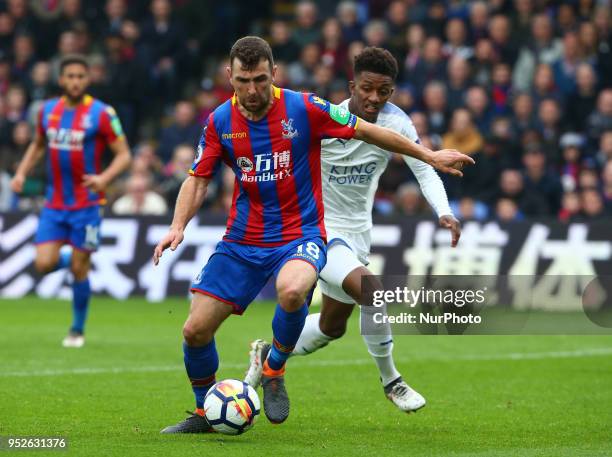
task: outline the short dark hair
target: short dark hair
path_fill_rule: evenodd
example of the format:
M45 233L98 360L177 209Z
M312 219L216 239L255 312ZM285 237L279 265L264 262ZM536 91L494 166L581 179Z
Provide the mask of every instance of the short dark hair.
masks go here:
M272 51L270 45L262 38L255 36L247 36L237 40L232 47L230 53L230 66L232 66L234 59L239 58L243 68L247 70L252 70L258 65L261 60L268 60L271 70L274 66Z
M389 76L394 82L398 73L398 66L397 61L389 51L385 49L377 47L365 47L362 52L355 57L354 62L354 74L357 75L365 71Z
M87 60L84 56L78 55L70 55L65 57L61 60L60 67L60 74L62 74L65 68L70 65L74 64L78 64L84 66L89 71L89 64Z

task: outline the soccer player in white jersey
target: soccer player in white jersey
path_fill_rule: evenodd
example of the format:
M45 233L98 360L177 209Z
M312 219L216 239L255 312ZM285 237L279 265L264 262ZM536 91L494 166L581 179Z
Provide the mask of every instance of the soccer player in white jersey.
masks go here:
M362 301L361 277L372 274L366 267L370 250L371 214L378 181L389 161L391 153L375 146L356 140L329 139L322 142L322 171L326 229L328 233L328 253L327 264L321 272L319 283L323 296L321 313L310 314L292 355L308 355L345 334L347 321L355 305L359 304L365 319L372 323L370 314L381 310ZM410 118L399 108L388 101L393 92L398 69L396 60L388 51L380 48L368 47L354 59L354 81L350 81L351 98L340 104L352 113L368 121L394 130L416 142L419 138ZM393 341L390 326L381 324L372 335L363 335L364 340L378 368L385 395L402 411L415 411L425 406L425 399L405 382L395 366L392 355ZM438 216L440 226L451 230L453 247L457 244L461 231L459 222L455 219L449 206L445 190L439 176L430 165L410 157L403 157L417 179L425 197ZM252 345L250 366L244 381L257 386L261 375L260 361L269 349L269 344L262 340L257 340Z

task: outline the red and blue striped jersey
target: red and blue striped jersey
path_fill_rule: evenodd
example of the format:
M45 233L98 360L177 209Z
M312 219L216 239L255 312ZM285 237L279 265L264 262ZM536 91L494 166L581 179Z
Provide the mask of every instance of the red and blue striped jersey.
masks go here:
M123 135L121 124L113 108L87 94L76 108L67 107L65 97L52 99L45 102L40 111L37 125L38 133L47 140L47 168L48 182L46 194L46 206L50 208L74 210L104 203L104 194L91 191L82 184L84 174L99 174L101 170L101 159L107 145L112 143Z
M357 128L358 118L345 109L313 95L273 87L274 99L267 116L258 121L250 121L239 111L235 96L217 108L208 118L198 146L198 152L191 170L193 176L211 178L218 162L223 160L235 173L234 195L224 240L259 246L278 246L303 237L320 237L326 239L323 209L321 177L321 139L326 138L352 139Z

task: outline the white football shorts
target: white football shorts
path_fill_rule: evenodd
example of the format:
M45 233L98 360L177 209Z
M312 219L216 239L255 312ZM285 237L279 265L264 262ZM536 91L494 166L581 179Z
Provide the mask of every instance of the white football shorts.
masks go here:
M320 273L318 284L322 293L340 302L352 304L356 302L342 289L342 284L347 275L355 269L362 266L367 266L369 262L369 258L371 242L371 230L354 233L337 231L333 229L327 229L327 263Z

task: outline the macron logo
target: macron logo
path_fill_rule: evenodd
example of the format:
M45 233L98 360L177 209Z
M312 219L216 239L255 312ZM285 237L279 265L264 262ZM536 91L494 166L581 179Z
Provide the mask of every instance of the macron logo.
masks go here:
M223 133L222 135L222 139L226 140L237 139L242 139L247 137L247 133L245 132L237 132L233 133Z

